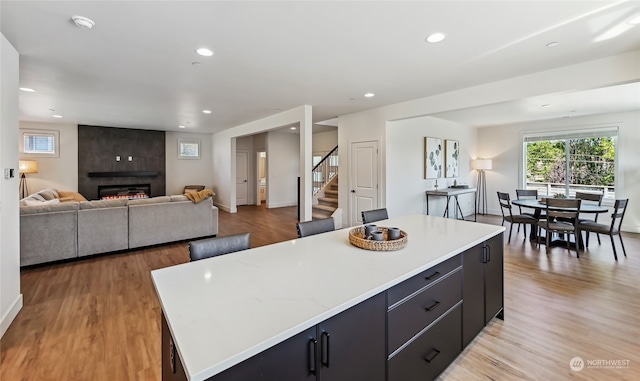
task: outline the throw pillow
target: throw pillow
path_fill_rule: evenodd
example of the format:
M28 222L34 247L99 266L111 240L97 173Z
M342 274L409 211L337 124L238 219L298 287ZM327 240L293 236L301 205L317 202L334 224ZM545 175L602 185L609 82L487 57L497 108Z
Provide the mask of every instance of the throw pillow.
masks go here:
M61 200L57 199L54 199L43 201L25 199L23 200L26 206L30 206L45 205L59 204Z
M72 197L72 200L79 201L87 201L87 200L84 196L77 192L71 191L58 191L59 197L62 198Z
M59 198L59 196L55 189L47 189L37 192L46 200L51 200Z

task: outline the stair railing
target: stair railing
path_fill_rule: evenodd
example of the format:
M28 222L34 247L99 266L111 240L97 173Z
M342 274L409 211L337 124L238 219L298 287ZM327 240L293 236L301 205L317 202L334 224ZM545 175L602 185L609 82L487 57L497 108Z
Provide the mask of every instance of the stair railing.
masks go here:
M312 168L312 181L313 197L324 188L333 178L338 172L338 146L336 146L317 164Z

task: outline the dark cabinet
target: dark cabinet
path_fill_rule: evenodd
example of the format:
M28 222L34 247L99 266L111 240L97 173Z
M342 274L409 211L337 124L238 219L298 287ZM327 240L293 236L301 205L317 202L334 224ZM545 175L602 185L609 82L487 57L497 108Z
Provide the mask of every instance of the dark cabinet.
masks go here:
M256 380L273 381L302 381L306 380L325 381L351 381L356 380L385 381L386 343L386 303L385 294L381 293L278 344L210 378L211 381L252 381ZM173 347L170 334L163 316L163 381L187 380L181 365L179 357L171 352ZM176 367L170 365L175 361Z
M484 243L467 250L463 254L463 347L466 347L491 319L497 315L502 318L504 301L503 294L503 233L491 238Z
M395 356L389 360L388 366L389 376L388 381L414 381L434 380L458 355L461 351L461 305L457 306L441 317L436 323L410 343Z

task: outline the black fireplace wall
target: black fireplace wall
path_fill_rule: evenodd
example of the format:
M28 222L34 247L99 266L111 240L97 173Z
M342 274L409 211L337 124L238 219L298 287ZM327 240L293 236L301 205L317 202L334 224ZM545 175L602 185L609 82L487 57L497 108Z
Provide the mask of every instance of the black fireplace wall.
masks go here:
M151 187L151 196L165 195L166 190L165 147L165 131L131 129L78 125L78 191L88 199L93 200L98 199L98 186L149 183Z

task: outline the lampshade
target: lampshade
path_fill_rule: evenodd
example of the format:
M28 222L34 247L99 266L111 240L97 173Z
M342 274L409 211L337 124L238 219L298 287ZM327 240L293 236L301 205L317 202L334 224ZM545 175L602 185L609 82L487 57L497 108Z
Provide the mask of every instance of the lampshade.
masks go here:
M19 172L22 173L28 174L33 173L38 173L38 166L37 161L31 160L20 160L19 163Z
M472 161L472 168L476 170L491 170L492 168L492 160L490 159L477 159Z

